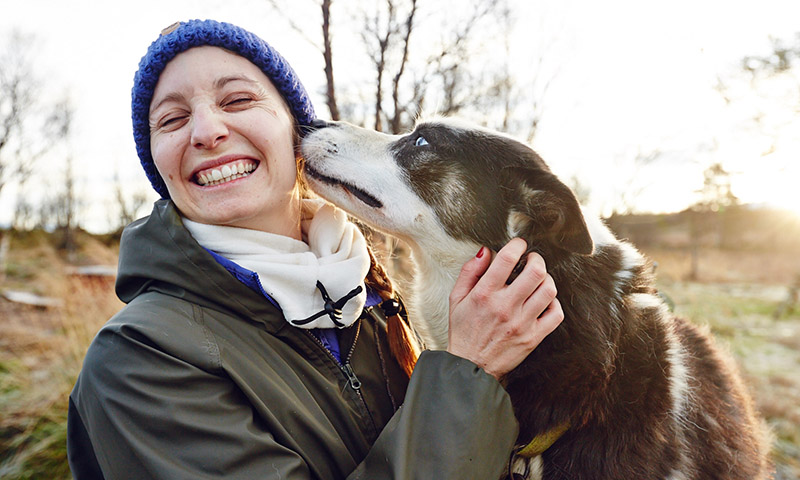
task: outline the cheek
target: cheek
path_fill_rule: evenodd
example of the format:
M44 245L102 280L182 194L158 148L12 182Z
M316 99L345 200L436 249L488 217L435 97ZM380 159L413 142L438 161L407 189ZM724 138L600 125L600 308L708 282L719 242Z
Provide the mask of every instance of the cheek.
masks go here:
M277 175L281 184L285 185L289 188L293 188L298 179L298 171L297 162L293 155L284 154L280 156L280 160L275 162L273 165L277 170Z
M169 135L159 136L151 141L151 153L156 167L163 179L172 179L177 172L180 157L177 150L177 142L174 133Z
M297 160L295 152L295 140L293 130L290 125L282 123L276 126L271 130L272 134L264 138L264 149L270 164L273 168L277 169L278 173L282 178L297 177Z

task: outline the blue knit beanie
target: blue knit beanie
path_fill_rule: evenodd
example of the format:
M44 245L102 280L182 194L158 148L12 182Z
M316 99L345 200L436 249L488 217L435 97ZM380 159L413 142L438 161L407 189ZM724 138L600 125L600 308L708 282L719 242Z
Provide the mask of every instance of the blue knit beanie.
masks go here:
M150 134L149 117L151 100L160 75L169 61L182 52L191 48L206 45L224 48L247 59L261 69L283 96L298 125L309 125L315 118L314 110L304 87L291 67L275 49L254 34L231 24L209 20L191 20L168 26L150 46L145 56L141 59L132 90L132 111L133 131L137 152L146 174L155 190L164 198L169 198L169 193L155 166L150 149Z

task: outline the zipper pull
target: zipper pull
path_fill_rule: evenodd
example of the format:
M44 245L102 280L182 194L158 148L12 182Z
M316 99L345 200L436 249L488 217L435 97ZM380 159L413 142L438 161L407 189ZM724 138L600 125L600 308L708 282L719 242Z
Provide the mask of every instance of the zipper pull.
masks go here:
M352 388L357 391L361 389L361 383L355 374L350 364L347 363L343 365L343 370L348 379L349 382Z

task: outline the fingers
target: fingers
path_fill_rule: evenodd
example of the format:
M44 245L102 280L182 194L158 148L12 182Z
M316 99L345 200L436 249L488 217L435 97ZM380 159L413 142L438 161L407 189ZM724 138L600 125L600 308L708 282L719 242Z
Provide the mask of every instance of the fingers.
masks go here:
M527 243L521 238L514 238L507 243L497 254L479 282L483 288L489 291L493 291L498 290L505 286L506 282L525 251L527 247Z
M491 256L487 247L481 247L476 256L465 263L461 270L450 296L451 307L454 303L460 303L475 286L486 271L491 261Z
M538 334L540 337L537 342L537 344L548 335L554 331L561 323L564 319L564 312L558 299L554 299L546 309L537 319Z
M540 284L535 286L533 291L528 290L529 296L524 300L523 311L527 318L536 318L543 314L551 305L556 298L557 292L556 286L552 277L548 274L544 273L544 277ZM534 282L528 280L529 284Z
M525 266L519 274L508 287L510 294L527 299L533 292L542 286L542 285L549 276L546 269L545 261L542 256L537 253L532 252L528 254ZM555 289L555 285L551 280L551 284L547 287ZM542 309L548 304L552 298L542 305Z

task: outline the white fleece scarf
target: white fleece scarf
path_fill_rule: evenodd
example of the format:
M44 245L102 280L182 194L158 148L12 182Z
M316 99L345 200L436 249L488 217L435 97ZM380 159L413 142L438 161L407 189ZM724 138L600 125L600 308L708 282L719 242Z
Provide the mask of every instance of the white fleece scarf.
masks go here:
M302 217L301 226L304 242L285 236L243 228L203 224L183 218L183 224L200 245L256 273L265 292L278 303L288 321L294 326L307 329L336 327L343 328L352 324L359 317L366 300L365 277L369 270L370 264L366 241L359 229L349 221L343 211L319 199L304 199L302 205Z

